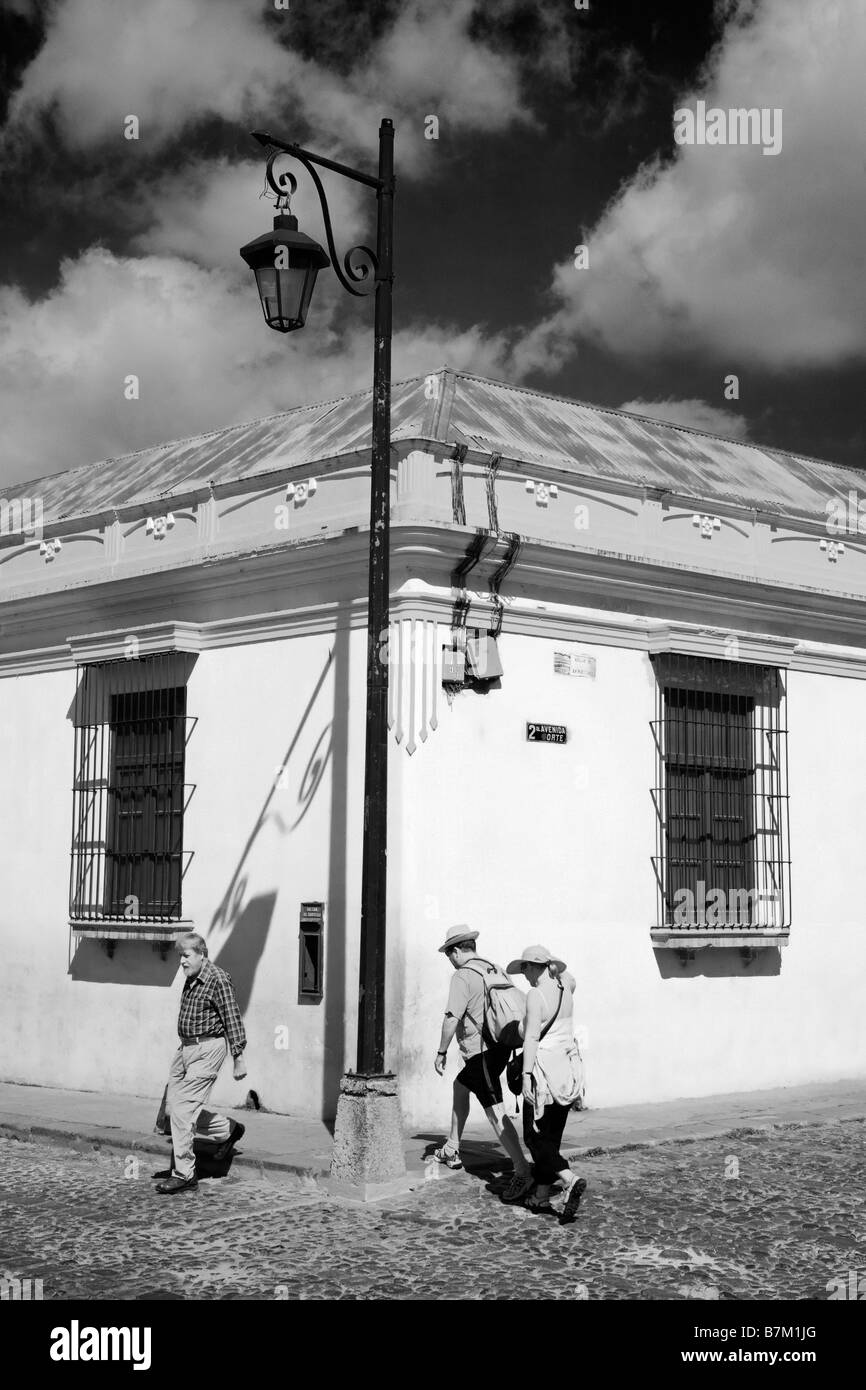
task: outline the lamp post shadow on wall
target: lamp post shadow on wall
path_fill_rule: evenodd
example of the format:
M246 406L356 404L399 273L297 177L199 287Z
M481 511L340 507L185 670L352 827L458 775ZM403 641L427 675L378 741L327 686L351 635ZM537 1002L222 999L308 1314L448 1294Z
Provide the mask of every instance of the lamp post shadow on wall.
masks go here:
M393 260L394 122L383 118L379 131L379 165L377 177L335 162L257 130L252 136L269 151L266 177L278 200L273 230L248 243L239 253L254 272L266 323L277 331L290 332L303 327L319 271L331 264L343 287L352 295L365 296L375 289L372 453L366 678L367 684L357 1067L342 1077L331 1164L332 1183L367 1197L406 1177L397 1077L385 1070L385 972L387 856L387 737L388 667L381 655L389 624L390 414ZM362 244L349 249L340 268L326 197L316 165L376 190L377 232L375 252ZM289 205L298 183L290 172L275 177L272 166L282 153L295 158L309 171L320 198L330 258L314 240L300 232Z

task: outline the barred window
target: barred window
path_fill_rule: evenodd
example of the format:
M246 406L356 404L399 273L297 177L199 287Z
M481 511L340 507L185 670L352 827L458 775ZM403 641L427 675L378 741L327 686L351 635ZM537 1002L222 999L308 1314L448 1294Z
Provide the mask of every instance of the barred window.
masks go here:
M83 666L74 709L76 740L70 892L70 917L79 921L175 922L181 918L183 872L189 857L183 846L183 826L188 787L184 780L188 724L186 682L191 658L178 652Z
M657 754L657 776L653 796L657 818L657 847L653 859L658 889L658 925L670 928L733 931L760 928L786 928L790 923L790 876L787 769L787 731L784 726L785 692L781 674L776 668L675 654L653 656L658 684L657 717L653 725Z

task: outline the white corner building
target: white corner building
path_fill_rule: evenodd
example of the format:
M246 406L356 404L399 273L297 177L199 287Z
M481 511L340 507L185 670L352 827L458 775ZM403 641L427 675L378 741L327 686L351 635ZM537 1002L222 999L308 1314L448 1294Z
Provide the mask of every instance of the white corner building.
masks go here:
M451 967L436 950L455 922L480 929L479 951L503 963L537 941L566 959L577 980L576 1008L591 1107L848 1078L866 1073L866 1035L861 1022L866 936L856 884L866 828L860 791L866 759L866 553L855 470L445 370L392 388L391 628L380 644L390 683L386 1064L398 1073L407 1127L443 1127L451 1090L432 1070ZM233 979L247 1022L249 1083L269 1110L308 1117L334 1114L341 1073L354 1065L357 1017L370 471L370 394L363 393L36 480L0 503L0 807L2 852L0 1042L6 1081L159 1097L173 1046L179 986L174 937L194 928ZM238 1098L227 1069L214 1099Z

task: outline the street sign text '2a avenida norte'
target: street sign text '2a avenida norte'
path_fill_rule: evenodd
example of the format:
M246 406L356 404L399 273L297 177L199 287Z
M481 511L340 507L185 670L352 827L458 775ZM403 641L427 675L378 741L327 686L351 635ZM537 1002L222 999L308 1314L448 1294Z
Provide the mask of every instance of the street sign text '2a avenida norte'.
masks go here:
M526 729L527 741L563 744L566 742L567 730L566 726L543 723L533 723L527 722Z

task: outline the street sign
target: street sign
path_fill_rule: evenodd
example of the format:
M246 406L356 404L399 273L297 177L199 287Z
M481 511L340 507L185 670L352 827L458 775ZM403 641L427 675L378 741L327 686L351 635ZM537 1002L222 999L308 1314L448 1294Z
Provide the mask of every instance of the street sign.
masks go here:
M597 662L596 658L582 653L554 651L554 672L558 674L575 677L586 677L594 680L596 678Z
M532 723L528 722L526 726L526 733L527 741L563 744L566 742L567 730L566 726L543 723Z

